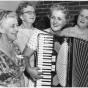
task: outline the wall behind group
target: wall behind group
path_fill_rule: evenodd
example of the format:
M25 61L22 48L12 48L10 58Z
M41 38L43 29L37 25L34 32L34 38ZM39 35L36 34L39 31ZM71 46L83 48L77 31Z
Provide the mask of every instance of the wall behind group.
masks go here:
M11 0L8 1L0 1L0 10L12 10L12 11L15 11L20 3L23 2L24 0L18 0L18 1L15 1L15 0L14 1L13 0L11 1ZM38 1L28 0L27 1L31 2L32 4L36 5L38 3ZM25 0L26 1L26 0Z
M0 1L0 10L10 10L15 11L19 4L20 3L23 1Z
M59 1L52 0L48 0L50 1L46 0L45 1L43 0L30 0L32 1L28 0L26 0L34 4L35 6L36 4L36 13L37 17L41 17L44 21L43 17L46 17L44 16L48 17L49 15L49 8L50 8L52 4L57 3L62 4L66 6L67 6L68 10L69 8L70 16L70 21L71 19L70 24L74 26L76 24L76 20L78 13L79 9L84 6L87 6L88 5L88 1L66 1L62 0L64 1L58 0ZM5 10L10 10L15 11L19 4L25 0L21 0L19 1L0 1L0 10L4 9Z
M73 27L76 23L76 19L78 14L79 9L84 6L88 6L88 1L59 1L61 0L56 1L52 0L54 1L41 1L37 6L37 12L36 10L37 14L35 15L40 16L48 16L49 14L49 9L52 4L57 3L62 4L66 6L67 6L68 10L69 8L70 15L70 19L71 21L70 22Z

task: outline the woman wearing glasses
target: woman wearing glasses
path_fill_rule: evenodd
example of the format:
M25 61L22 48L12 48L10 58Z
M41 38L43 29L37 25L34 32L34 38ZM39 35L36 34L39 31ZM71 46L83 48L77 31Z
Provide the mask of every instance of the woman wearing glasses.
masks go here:
M19 31L18 36L17 38L19 38L15 41L19 44L21 51L23 51L26 43L29 37L31 36L32 32L35 28L34 29L33 24L34 22L36 17L35 13L35 9L33 5L29 2L22 2L18 7L16 11L19 16L21 19L22 23L19 27Z
M21 3L20 3L16 11L20 18L21 18L22 22L22 23L19 27L19 32L18 33L17 40L14 42L17 43L19 46L22 53L24 49L27 42L29 38L32 34L33 30L37 29L33 27L33 23L34 23L36 18L35 11L35 7L29 2L25 1ZM34 62L35 54L33 54L30 60L31 64L31 66L34 66ZM28 79L25 75L25 86L28 86Z

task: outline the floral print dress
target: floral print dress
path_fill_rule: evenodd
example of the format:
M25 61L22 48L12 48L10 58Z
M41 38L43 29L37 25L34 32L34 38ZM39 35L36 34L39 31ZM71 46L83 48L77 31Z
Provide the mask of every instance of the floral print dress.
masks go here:
M24 70L24 65L23 61L24 63L22 56L17 54L21 54L20 53L18 46L15 46L16 55L15 60L15 61L8 57L5 53L0 50L0 86L11 87L15 87L13 86L20 87L20 80L22 79L20 79L23 74Z

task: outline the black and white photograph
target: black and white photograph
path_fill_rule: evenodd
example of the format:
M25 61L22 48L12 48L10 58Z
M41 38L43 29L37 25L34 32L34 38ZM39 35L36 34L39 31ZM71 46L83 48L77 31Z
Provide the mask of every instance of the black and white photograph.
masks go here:
M4 0L0 1L0 87L19 87L40 88L50 88L69 87L88 87L88 1L70 0L39 0Z

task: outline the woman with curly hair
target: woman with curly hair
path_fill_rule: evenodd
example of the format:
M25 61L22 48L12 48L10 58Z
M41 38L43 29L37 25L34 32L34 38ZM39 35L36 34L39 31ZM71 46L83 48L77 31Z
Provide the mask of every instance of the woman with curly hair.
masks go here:
M2 11L0 17L0 31L1 35L0 38L0 86L7 87L24 87L24 80L23 76L24 68L23 58L21 52L19 48L14 42L17 38L18 28L18 16L15 12L9 11Z

